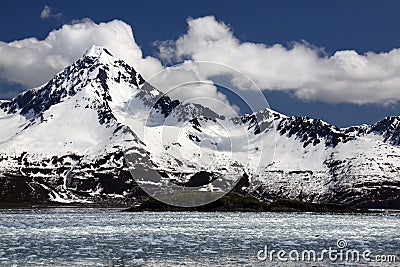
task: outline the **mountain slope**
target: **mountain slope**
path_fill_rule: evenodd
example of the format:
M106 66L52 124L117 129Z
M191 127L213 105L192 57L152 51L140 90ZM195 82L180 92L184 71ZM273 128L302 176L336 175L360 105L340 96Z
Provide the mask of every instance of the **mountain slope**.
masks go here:
M265 200L284 198L321 202L337 202L367 207L400 207L399 197L400 181L400 117L389 117L371 126L365 125L341 129L320 120L306 117L289 117L269 109L239 117L227 118L199 104L187 104L171 99L146 82L135 70L123 61L114 57L104 48L93 46L84 56L44 85L21 94L12 100L0 102L0 202L20 201L25 203L62 202L88 202L113 204L131 204L141 200L145 193L138 187L137 182L143 182L140 176L133 179L134 171L144 166L159 176L154 185L162 191L170 183L191 187L196 185L202 190L217 191L231 187L240 179L238 190L243 190Z

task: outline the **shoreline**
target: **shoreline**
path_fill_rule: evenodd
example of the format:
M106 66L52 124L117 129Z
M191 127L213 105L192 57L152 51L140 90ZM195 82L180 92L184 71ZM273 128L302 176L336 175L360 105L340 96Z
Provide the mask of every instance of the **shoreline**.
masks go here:
M400 214L400 210L396 209L366 209L365 212L350 212L310 211L247 211L243 210L221 211L209 211L187 210L176 211L172 210L165 211L159 210L142 210L134 211L128 210L133 207L127 206L107 206L101 205L97 206L75 205L39 205L37 206L34 205L30 206L0 206L0 212L7 210L29 210L52 209L91 209L103 209L116 210L124 213L128 212L143 213L201 213L261 213L298 213L321 214L341 214L345 215L352 214Z
M335 203L317 203L294 200L283 199L270 202L264 202L254 197L241 195L234 193L230 193L219 199L206 205L195 207L180 207L172 206L151 198L137 205L115 203L116 204L106 203L40 203L36 204L32 203L0 203L0 210L41 209L59 209L63 208L74 209L109 209L118 210L122 212L289 212L299 212L318 213L323 214L327 213L346 214L357 214L400 213L400 209L375 209L361 208Z

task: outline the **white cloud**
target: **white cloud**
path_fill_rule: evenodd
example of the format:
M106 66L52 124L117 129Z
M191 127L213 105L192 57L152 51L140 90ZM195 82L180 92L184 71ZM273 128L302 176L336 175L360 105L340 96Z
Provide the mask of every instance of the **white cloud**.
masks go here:
M40 14L40 18L43 19L53 18L60 19L62 18L62 13L58 12L57 13L54 9L47 5L46 4Z
M213 81L201 76L199 69L202 68L211 67L208 64L204 66L199 63L186 63L166 68L154 75L148 78L147 81L155 87L164 92L174 99L178 99L187 103L198 103L208 107L218 112L223 115L230 116L234 116L238 114L240 110L236 105L230 104L226 96L218 91L216 86Z
M213 61L231 66L241 71L255 81L262 89L271 90L293 90L296 97L305 100L318 100L333 103L343 102L360 104L373 103L386 104L400 101L400 49L394 49L389 52L375 53L371 52L361 55L352 50L344 51L338 51L331 56L324 54L322 49L313 47L306 43L295 43L289 47L278 44L270 46L248 42L240 42L233 34L232 30L224 22L219 22L212 16L193 19L187 19L188 31L174 42L170 41L159 43L160 51L159 56L164 60L174 60L179 61L183 59ZM255 88L247 80L235 79L234 83L244 90L250 90ZM216 73L207 69L202 69L202 74L205 78L225 73Z
M225 64L233 68L225 68L195 64L190 68L182 66L160 73L157 79L153 77L150 81L164 92L185 81L209 81L216 76L225 75L232 78L231 82L241 89L243 93L250 92L256 88L245 76L236 75L238 69L250 78L261 88L267 90L292 90L295 96L304 100L318 100L333 103L351 103L362 104L371 103L388 104L400 101L400 49L394 49L388 52L376 53L371 52L361 55L354 51L338 51L329 57L323 50L306 43L294 43L288 47L280 44L269 46L257 43L242 42L236 38L228 25L218 21L211 16L194 19L188 19L188 31L175 41L169 40L155 43L159 46L159 58L144 56L141 49L135 40L131 26L120 20L116 20L104 23L95 23L89 19L78 20L50 32L44 40L30 38L9 42L0 42L0 80L21 85L25 88L36 87L48 81L55 74L81 57L86 50L94 44L108 48L112 54L123 59L131 65L147 79L166 68L159 62L210 61ZM226 96L218 92L214 84L196 82L171 92L171 96L184 100L198 98L196 101L213 108L219 105L206 100L212 98L228 104ZM45 8L42 13L45 17L52 13ZM231 105L236 111L237 107Z
M13 83L18 83L26 87L33 87L38 86L46 82L50 79L58 72L75 61L83 55L85 51L93 45L97 45L106 47L116 56L123 59L134 67L145 76L149 76L162 69L162 65L157 59L150 57L143 57L140 47L136 44L131 27L122 21L116 20L110 22L97 24L88 19L84 19L70 25L63 25L60 29L51 31L44 40L39 40L35 38L29 38L8 43L4 42L0 42L0 78Z
M57 73L81 57L87 49L94 45L106 47L113 55L124 60L138 71L146 79L164 69L160 61L153 57L144 57L140 48L135 40L131 26L120 20L97 24L89 19L75 20L70 24L64 25L59 29L51 31L43 41L35 38L29 38L8 43L0 41L0 79L7 82L19 84L26 88L36 87L47 82ZM185 101L203 96L216 99L228 104L226 97L218 92L214 85L203 83L197 83L180 90L171 91L172 96ZM157 82L156 86L167 92L173 86L177 86L182 80L183 75L186 81L192 79L198 82L201 77L195 75L190 71L172 72L168 71L159 74L166 79L161 80L153 77L152 81ZM200 102L211 108L217 107L209 102L199 99L194 102ZM0 89L0 96L9 98L10 93ZM48 16L46 9L45 8L43 16Z

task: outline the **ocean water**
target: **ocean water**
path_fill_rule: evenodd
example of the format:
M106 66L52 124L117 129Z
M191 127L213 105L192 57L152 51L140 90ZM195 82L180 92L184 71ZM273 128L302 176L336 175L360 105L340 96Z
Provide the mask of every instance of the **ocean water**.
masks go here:
M0 266L400 266L400 213L345 215L306 213L220 213L176 212L145 212L131 213L121 212L117 209L83 208L42 208L38 209L0 209ZM357 261L343 261L326 257L319 261L302 260L295 258L287 259L269 258L271 250L282 250L287 252L286 256L293 250L300 254L305 250L313 250L317 253L327 249L357 250L360 254L370 249L371 255L397 256L396 262L377 262L372 262L361 259ZM268 253L264 253L267 246ZM262 255L269 255L266 259Z

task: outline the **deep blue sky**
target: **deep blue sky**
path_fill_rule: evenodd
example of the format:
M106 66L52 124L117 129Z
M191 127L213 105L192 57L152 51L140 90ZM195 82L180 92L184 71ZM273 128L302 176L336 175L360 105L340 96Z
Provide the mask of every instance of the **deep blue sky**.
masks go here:
M74 19L89 18L96 22L108 21L114 19L122 19L133 27L136 41L142 48L145 55L154 55L156 50L152 43L158 40L174 39L186 32L186 18L213 15L219 20L223 21L232 27L236 36L242 41L261 42L266 44L287 43L304 39L316 46L325 48L326 52L331 55L335 50L353 49L360 53L371 51L378 52L387 51L400 46L399 28L400 24L400 1L271 1L103 1L0 1L0 21L1 25L0 40L8 42L14 40L30 37L44 38L52 30ZM287 115L307 115L324 119L339 126L346 126L364 123L371 123L385 116L400 115L400 105L385 107L370 105L359 106L350 104L333 105L317 102L306 103L292 98L290 94L265 92L271 107ZM46 4L63 13L63 20L50 19L42 21L38 15ZM0 82L0 86L10 86Z

